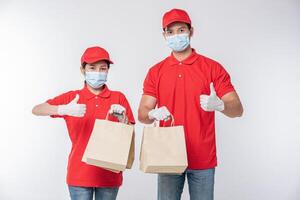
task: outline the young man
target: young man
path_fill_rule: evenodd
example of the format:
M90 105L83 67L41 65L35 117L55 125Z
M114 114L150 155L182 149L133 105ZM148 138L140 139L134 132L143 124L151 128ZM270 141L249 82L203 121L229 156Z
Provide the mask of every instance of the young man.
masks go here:
M85 78L84 89L67 92L34 107L32 112L36 115L41 116L62 117L66 122L70 138L72 142L72 149L69 157L67 173L67 182L70 194L72 200L92 200L94 195L96 200L115 200L119 189L122 183L122 173L114 173L98 167L87 164L81 161L84 152L94 125L95 119L105 119L108 112L110 113L109 120L114 121L121 121L127 123L134 124L135 122L130 106L126 98L121 92L109 90L106 84L105 84L110 65L114 63L110 59L108 52L104 49L99 47L92 47L85 50L81 58L81 65L80 69ZM126 114L126 119L122 119L124 111Z
M188 162L188 168L182 175L176 175L158 174L158 200L179 200L181 197L186 175L188 181L190 197L193 200L212 200L213 198L215 168L217 165L215 135L215 111L219 111L229 117L239 117L243 114L243 109L238 96L231 82L229 74L226 71L218 62L197 53L190 45L190 41L193 34L193 29L190 18L184 10L174 9L164 14L162 22L163 28L163 35L167 44L172 50L171 55L162 61L155 65L149 70L144 82L143 94L139 108L139 120L143 123L149 124L156 120L168 120L170 117L170 112L174 117L175 125L184 125Z

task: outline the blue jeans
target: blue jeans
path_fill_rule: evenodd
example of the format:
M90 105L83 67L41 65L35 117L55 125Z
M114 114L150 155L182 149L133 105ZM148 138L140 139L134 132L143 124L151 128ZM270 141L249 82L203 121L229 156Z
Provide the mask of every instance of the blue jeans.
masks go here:
M202 170L187 170L182 174L178 175L160 174L158 176L158 200L180 200L184 185L185 180L185 176L187 176L188 184L189 188L190 200L213 200L214 196L214 180L215 168L210 169Z
M95 195L95 200L115 200L117 196L118 190L120 188L101 188L85 187L81 187L69 186L69 191L71 199L72 200L93 200L94 193Z

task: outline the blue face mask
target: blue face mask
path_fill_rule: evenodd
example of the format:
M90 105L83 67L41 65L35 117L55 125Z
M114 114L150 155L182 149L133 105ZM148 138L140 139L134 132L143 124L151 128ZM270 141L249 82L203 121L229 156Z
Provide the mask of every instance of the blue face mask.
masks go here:
M166 41L169 48L170 47L173 51L178 52L185 50L189 45L190 43L189 34L179 34L175 35L166 37Z
M92 88L97 89L104 85L107 80L107 73L105 72L85 72L85 79L88 85L90 85Z

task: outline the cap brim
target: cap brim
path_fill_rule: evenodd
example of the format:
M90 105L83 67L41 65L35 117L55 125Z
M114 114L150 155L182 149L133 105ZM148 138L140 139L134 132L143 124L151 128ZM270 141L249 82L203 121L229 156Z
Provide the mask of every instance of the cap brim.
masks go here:
M163 28L165 28L171 24L175 22L183 22L184 23L191 24L191 22L187 20L179 19L173 19L170 21L166 24L165 24Z
M110 64L114 64L113 61L109 60L111 59L103 58L95 58L86 60L83 61L89 64L104 60L104 61L108 61Z

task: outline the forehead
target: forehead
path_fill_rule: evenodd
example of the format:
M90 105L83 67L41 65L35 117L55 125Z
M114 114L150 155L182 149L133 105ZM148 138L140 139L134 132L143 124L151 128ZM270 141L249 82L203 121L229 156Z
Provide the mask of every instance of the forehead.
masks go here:
M89 64L86 65L94 65L92 66L98 65L103 66L103 65L107 66L107 62L105 60L102 60Z
M186 23L182 22L174 22L172 23L166 27L166 30L176 30L180 28L188 28L188 25Z

